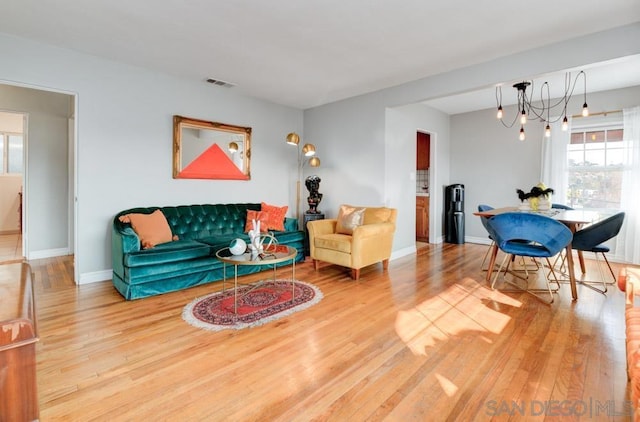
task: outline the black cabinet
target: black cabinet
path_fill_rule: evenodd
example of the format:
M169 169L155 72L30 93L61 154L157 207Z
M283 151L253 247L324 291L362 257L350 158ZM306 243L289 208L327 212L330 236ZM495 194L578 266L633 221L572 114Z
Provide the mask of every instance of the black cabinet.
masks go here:
M319 220L323 220L326 216L322 213L305 213L303 217L303 227L305 235L304 238L304 245L305 249L304 254L305 256L309 256L310 252L309 243L309 239L307 225L309 221Z

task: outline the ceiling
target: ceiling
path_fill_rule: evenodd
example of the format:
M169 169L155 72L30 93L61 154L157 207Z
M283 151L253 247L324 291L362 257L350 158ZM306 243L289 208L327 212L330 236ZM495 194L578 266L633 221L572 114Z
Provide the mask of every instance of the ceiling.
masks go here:
M30 0L0 1L0 15L3 19L2 32L181 77L201 81L212 78L233 83L237 92L285 105L303 109L343 99L572 38L640 21L640 0L539 0L533 7L514 0L479 1L475 0L452 0L445 2L418 0L309 0L188 0ZM590 75L590 86L596 83Z
M549 82L549 98L561 98L565 91L565 77L571 78L571 86L576 85L574 95L582 96L584 92L583 78L578 76L579 71L585 71L587 83L587 93L616 89L640 85L640 54L615 60L593 64L575 69L567 69L563 72L553 73L530 78L532 85L527 89L527 93L534 102L540 100L543 82ZM430 100L423 103L451 115L490 108L496 108L496 86L491 86L471 92ZM502 106L517 104L517 91L512 85L522 80L514 80L503 83L500 87L502 91ZM544 99L547 100L547 91L545 87L544 92Z

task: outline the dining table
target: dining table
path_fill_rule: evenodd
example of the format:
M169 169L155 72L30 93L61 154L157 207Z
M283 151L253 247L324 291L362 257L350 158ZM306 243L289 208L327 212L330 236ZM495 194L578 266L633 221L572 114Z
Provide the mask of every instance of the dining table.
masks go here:
M472 214L482 217L491 217L502 213L511 212L524 212L542 214L563 223L574 233L587 225L598 222L616 213L616 210L604 209L560 209L552 208L548 210L538 210L524 209L520 207L510 206L483 211L477 211ZM566 259L572 298L574 300L578 300L577 287L577 283L575 273L573 255L571 241L566 247ZM499 249L498 245L494 243L488 268L494 268L497 255ZM585 274L586 270L582 251L578 251L579 262L582 273ZM487 271L486 281L490 281L491 275L491 271Z

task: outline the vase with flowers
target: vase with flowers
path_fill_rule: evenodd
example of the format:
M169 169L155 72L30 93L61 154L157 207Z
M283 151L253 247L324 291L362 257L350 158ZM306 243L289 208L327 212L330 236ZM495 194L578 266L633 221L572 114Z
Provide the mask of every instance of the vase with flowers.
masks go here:
M554 192L554 190L546 187L543 183L539 183L532 188L530 192L526 193L518 188L517 190L518 196L522 203L527 199L528 207L532 210L536 211L549 210L551 207L551 201L550 197Z

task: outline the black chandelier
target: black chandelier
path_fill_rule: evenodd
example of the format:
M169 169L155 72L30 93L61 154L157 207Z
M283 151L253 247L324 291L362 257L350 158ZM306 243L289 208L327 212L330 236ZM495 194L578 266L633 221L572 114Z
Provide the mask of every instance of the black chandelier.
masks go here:
M586 75L584 71L580 71L572 81L571 73L565 73L565 85L563 97L553 104L551 103L550 92L550 87L548 82L544 82L540 89L540 100L541 106L532 103L531 96L527 93L527 89L531 86L530 92L534 91L533 81L525 81L514 84L512 88L516 88L518 97L518 102L517 107L518 113L510 124L503 121L502 94L501 86L496 87L497 117L505 127L511 128L519 120L521 126L519 137L521 141L525 141L525 133L524 126L529 119L534 118L546 123L545 130L545 137L551 137L551 129L550 124L558 121L563 115L562 131L568 130L567 106L573 94L579 78L582 76L584 84L584 102L582 110L582 116L587 117L589 114L586 97L587 93L586 88ZM551 111L557 108L560 112L552 114L559 116L554 120L550 121Z

